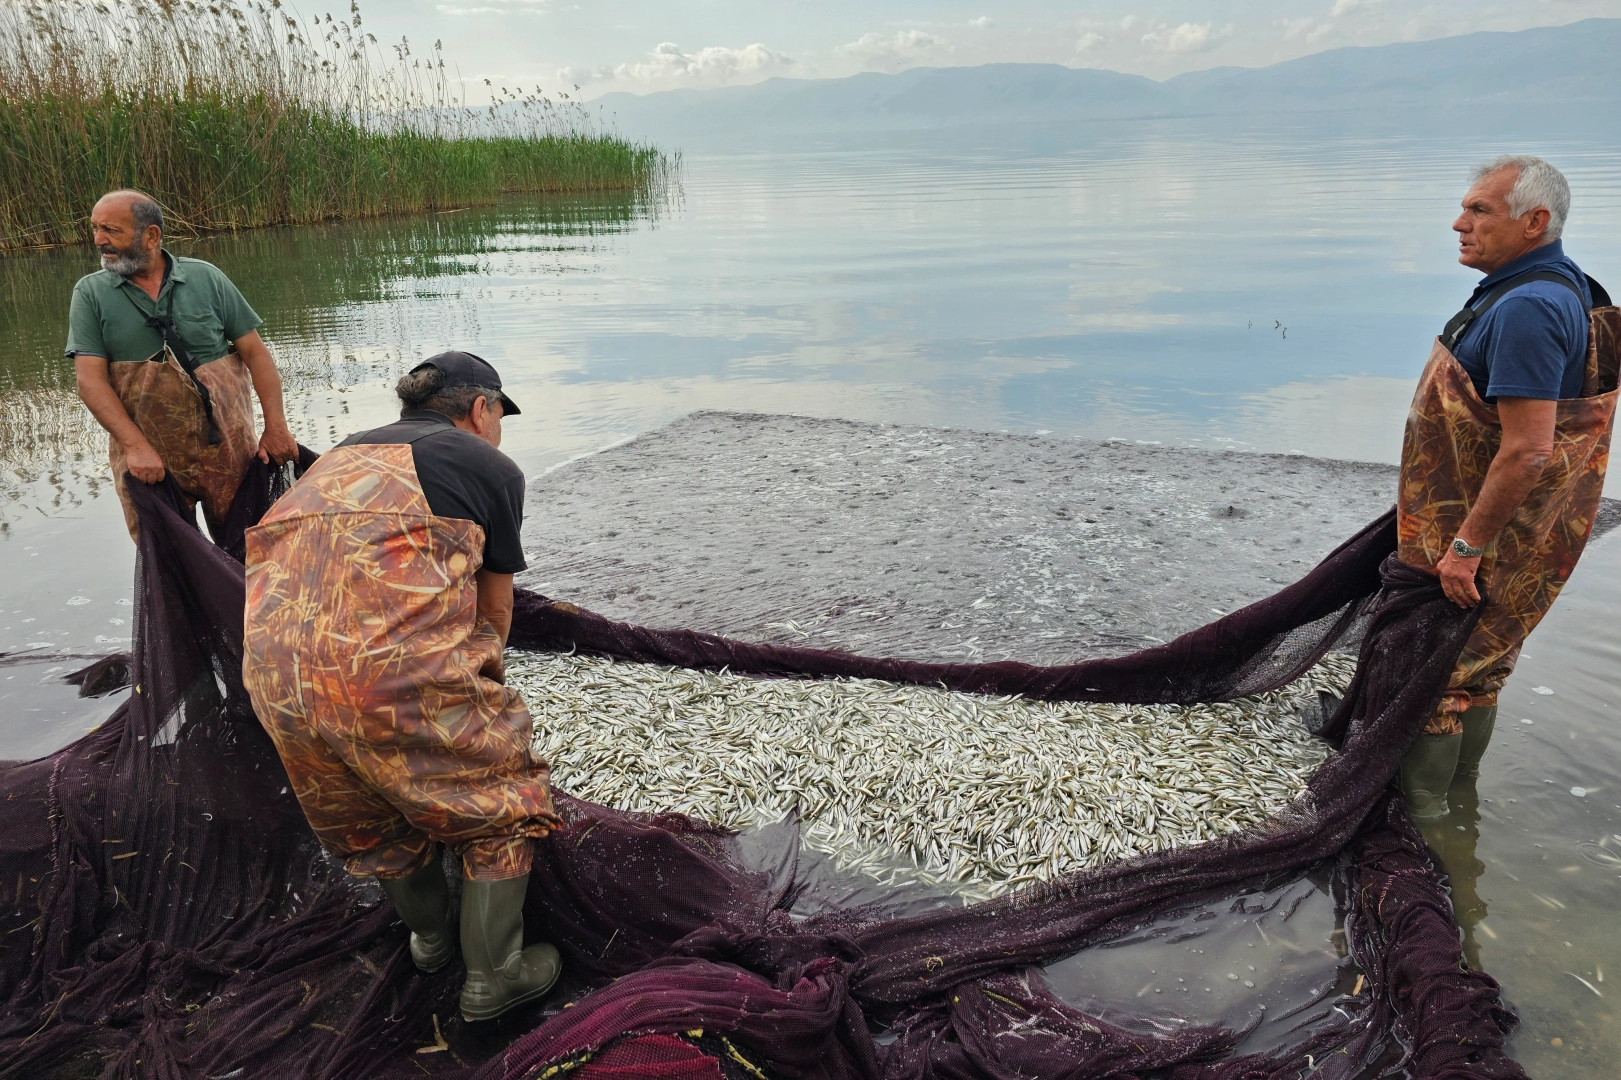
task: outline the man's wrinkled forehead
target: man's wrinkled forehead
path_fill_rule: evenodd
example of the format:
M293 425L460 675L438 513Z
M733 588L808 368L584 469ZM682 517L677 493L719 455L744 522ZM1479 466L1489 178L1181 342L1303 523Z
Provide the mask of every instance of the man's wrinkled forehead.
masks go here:
M1480 177L1466 192L1463 202L1466 206L1475 201L1481 199L1504 204L1518 177L1518 169L1511 165Z
M133 228L133 196L122 194L110 194L99 200L92 209L92 222L109 225L116 225L128 228Z

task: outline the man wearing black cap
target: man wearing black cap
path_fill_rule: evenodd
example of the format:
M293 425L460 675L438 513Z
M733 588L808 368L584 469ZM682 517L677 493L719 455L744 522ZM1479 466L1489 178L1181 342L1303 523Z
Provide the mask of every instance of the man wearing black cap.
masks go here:
M559 824L550 795L548 764L531 753L531 719L519 694L504 685L501 656L510 626L514 573L526 568L520 540L525 477L498 448L503 418L519 413L491 365L467 352L435 355L399 381L400 421L352 436L323 456L247 535L244 680L259 718L277 746L296 795L316 835L356 876L377 878L410 931L410 953L419 970L435 972L453 960L458 927L441 861L442 845L460 860L463 882L459 937L467 972L459 1005L467 1020L488 1020L544 995L559 977L559 953L551 944L524 945L524 903L533 854L530 842Z
M409 443L422 493L434 515L473 521L483 528L485 536L482 566L478 576L478 610L497 630L504 645L511 627L513 575L527 568L520 537L526 478L516 464L499 451L503 419L521 411L503 391L500 376L487 361L466 351L442 352L412 369L395 387L402 404L401 421L351 436L338 445ZM501 682L499 657L490 675Z

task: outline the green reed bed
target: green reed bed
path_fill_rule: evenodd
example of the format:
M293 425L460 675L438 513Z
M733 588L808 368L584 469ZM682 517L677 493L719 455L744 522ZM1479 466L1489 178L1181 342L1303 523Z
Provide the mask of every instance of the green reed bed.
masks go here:
M102 192L124 186L144 188L163 204L174 231L213 231L465 207L516 192L651 191L667 182L677 163L655 149L597 130L585 108L564 96L480 86L492 97L487 107L468 104L438 47L418 57L405 42L383 48L364 28L354 4L345 16L300 21L278 3L197 3L150 0L0 0L0 250L87 240L87 211Z

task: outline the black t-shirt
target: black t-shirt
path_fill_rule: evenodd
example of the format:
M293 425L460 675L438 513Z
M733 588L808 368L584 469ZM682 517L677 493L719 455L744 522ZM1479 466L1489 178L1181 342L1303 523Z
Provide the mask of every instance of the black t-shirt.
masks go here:
M428 425L442 428L411 443L418 481L431 511L436 516L470 520L483 527L485 534L483 568L493 573L514 574L527 569L520 537L525 489L525 476L513 461L478 436L455 427L445 415L427 410L406 410L397 423L351 435L339 446L402 443Z

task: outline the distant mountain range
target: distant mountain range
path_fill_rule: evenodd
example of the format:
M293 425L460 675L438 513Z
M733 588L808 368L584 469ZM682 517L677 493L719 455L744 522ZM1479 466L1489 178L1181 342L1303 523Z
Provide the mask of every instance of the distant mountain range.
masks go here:
M644 95L612 93L594 101L625 135L664 141L672 136L898 130L1093 120L1471 106L1486 109L1554 106L1564 114L1621 108L1621 19L1591 19L1567 25L1506 33L1486 32L1428 41L1332 50L1263 68L1218 68L1185 74L1163 82L1116 72L1041 64L1002 64L957 68L920 68L893 75L868 73L836 80L773 79L753 85L709 90L680 90Z

